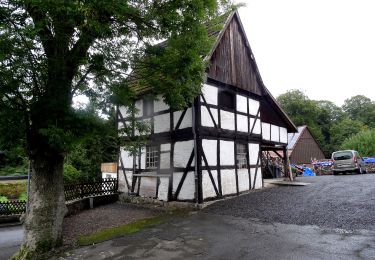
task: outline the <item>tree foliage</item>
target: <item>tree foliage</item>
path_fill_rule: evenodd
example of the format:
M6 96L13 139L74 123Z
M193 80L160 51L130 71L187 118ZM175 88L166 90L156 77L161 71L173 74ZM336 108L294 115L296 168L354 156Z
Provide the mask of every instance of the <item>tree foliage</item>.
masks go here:
M365 156L372 157L375 155L375 130L374 129L370 130L363 131L355 135L348 138L342 143L341 148L342 149L348 149L357 150L360 154L362 156L367 157Z
M333 102L325 100L316 101L309 99L301 90L291 90L279 96L277 100L296 125L307 125L310 129L315 137L323 148L325 154L328 158L332 152L340 148L341 144L347 139L356 134L366 129L374 127L374 102L363 96L355 96L346 100L342 107L337 106Z
M84 94L90 97L92 103L104 110L108 111L112 108L108 103L112 96L116 96L115 101L123 104L130 103L135 95L129 87L131 68L138 68L142 79L139 83L145 86L155 86L155 91L163 95L166 102L175 107L182 107L189 103L198 92L203 78L205 65L201 55L209 49L210 41L204 24L212 17L216 15L219 8L227 5L226 1L206 0L169 0L165 1L153 0L130 1L122 0L105 1L93 0L44 1L40 0L0 0L0 108L17 114L22 124L21 130L33 170L30 203L25 223L25 242L19 257L29 258L38 251L46 251L58 245L61 240L61 228L65 205L62 182L63 164L67 153L72 149L79 139L84 138L92 129L88 128L86 118L72 108L72 97L78 94ZM153 42L168 39L168 48L151 47ZM8 124L4 127L15 128Z

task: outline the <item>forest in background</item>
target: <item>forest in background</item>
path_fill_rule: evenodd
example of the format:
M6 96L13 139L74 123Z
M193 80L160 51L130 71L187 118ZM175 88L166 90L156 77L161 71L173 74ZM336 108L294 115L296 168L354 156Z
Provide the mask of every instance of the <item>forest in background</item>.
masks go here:
M321 146L327 158L330 158L332 152L340 149L354 149L359 151L362 156L375 156L375 102L368 98L362 95L358 95L348 98L341 107L330 101L324 100L312 100L300 90L291 90L281 95L277 99L281 106L295 124L297 126L307 125Z
M325 100L318 101L309 99L301 90L291 90L279 96L277 100L296 126L307 125L320 144L327 158L329 158L332 152L339 149L356 149L364 156L375 156L375 102L365 96L359 95L347 99L342 107L337 106L333 102ZM115 109L107 111L104 118L93 105L89 105L85 108L76 110L85 123L85 132L92 132L88 135L82 137L79 141L72 144L66 157L64 175L65 181L72 182L86 180L93 180L101 178L100 167L101 162L112 162L117 160L118 144ZM0 111L0 171L0 175L10 175L27 174L28 160L25 151L25 137L23 136L22 121L17 114ZM12 131L1 127L3 125L9 125L9 121L16 126Z

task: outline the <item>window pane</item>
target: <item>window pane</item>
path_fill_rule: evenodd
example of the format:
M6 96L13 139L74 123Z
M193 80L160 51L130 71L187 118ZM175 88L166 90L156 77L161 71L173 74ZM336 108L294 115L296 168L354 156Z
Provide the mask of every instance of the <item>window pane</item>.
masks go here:
M147 146L146 149L146 168L157 168L158 164L158 146Z
M244 144L237 144L236 152L237 162L237 168L240 169L246 169L247 167L248 162L247 161L247 152L246 145Z
M222 107L229 109L234 110L235 106L235 98L234 94L228 91L222 90L218 93L218 104L221 108Z

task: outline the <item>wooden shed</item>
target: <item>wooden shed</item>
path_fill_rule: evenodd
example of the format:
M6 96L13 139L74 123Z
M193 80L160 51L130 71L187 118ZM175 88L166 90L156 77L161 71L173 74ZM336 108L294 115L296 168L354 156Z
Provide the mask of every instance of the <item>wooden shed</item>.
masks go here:
M298 133L292 133L288 134L288 151L291 164L311 164L312 161L316 159L317 160L325 159L325 156L323 152L318 141L314 137L308 127L306 125L298 127Z
M296 128L263 83L238 13L232 12L222 17L222 29L215 31L209 30L209 34L216 38L216 43L204 59L209 62L206 79L203 83L201 93L190 106L181 111L175 111L163 102L162 96L154 95L152 89L143 90L135 104L138 114L133 114L125 107L119 107L117 116L119 130L128 124L134 119L151 122L151 131L148 137L149 141L147 145L139 150L138 154L134 156L121 146L119 157L119 187L121 192L168 201L172 200L202 202L206 200L220 198L224 196L235 195L249 190L263 188L263 179L261 169L261 150L266 149L282 149L285 153L288 140L287 134L296 132ZM138 134L133 129L131 137ZM148 98L150 94L155 96L152 99Z

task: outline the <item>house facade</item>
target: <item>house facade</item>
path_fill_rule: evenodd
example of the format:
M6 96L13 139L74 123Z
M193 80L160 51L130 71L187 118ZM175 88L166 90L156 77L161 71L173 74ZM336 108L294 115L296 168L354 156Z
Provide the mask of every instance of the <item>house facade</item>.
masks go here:
M287 145L290 161L293 164L306 164L310 165L314 160L320 160L325 159L325 155L318 142L314 137L311 132L307 126L301 126L297 128L299 132L288 134L288 147Z
M201 203L205 201L231 195L237 195L248 190L262 188L263 184L260 155L262 150L273 148L286 150L288 139L288 132L294 132L296 128L274 99L263 83L239 17L236 11L225 17L223 30L210 32L218 40L206 58L210 64L207 70L207 77L202 87L201 95L195 99L194 103L182 111L173 111L163 100L161 96L153 96L151 92L141 94L135 104L137 110L136 119L151 123L151 132L148 138L149 142L145 147L140 148L136 156L133 156L122 147L120 148L118 173L120 192L155 198L165 201L189 201ZM131 116L125 107L118 107L118 129L129 123Z

